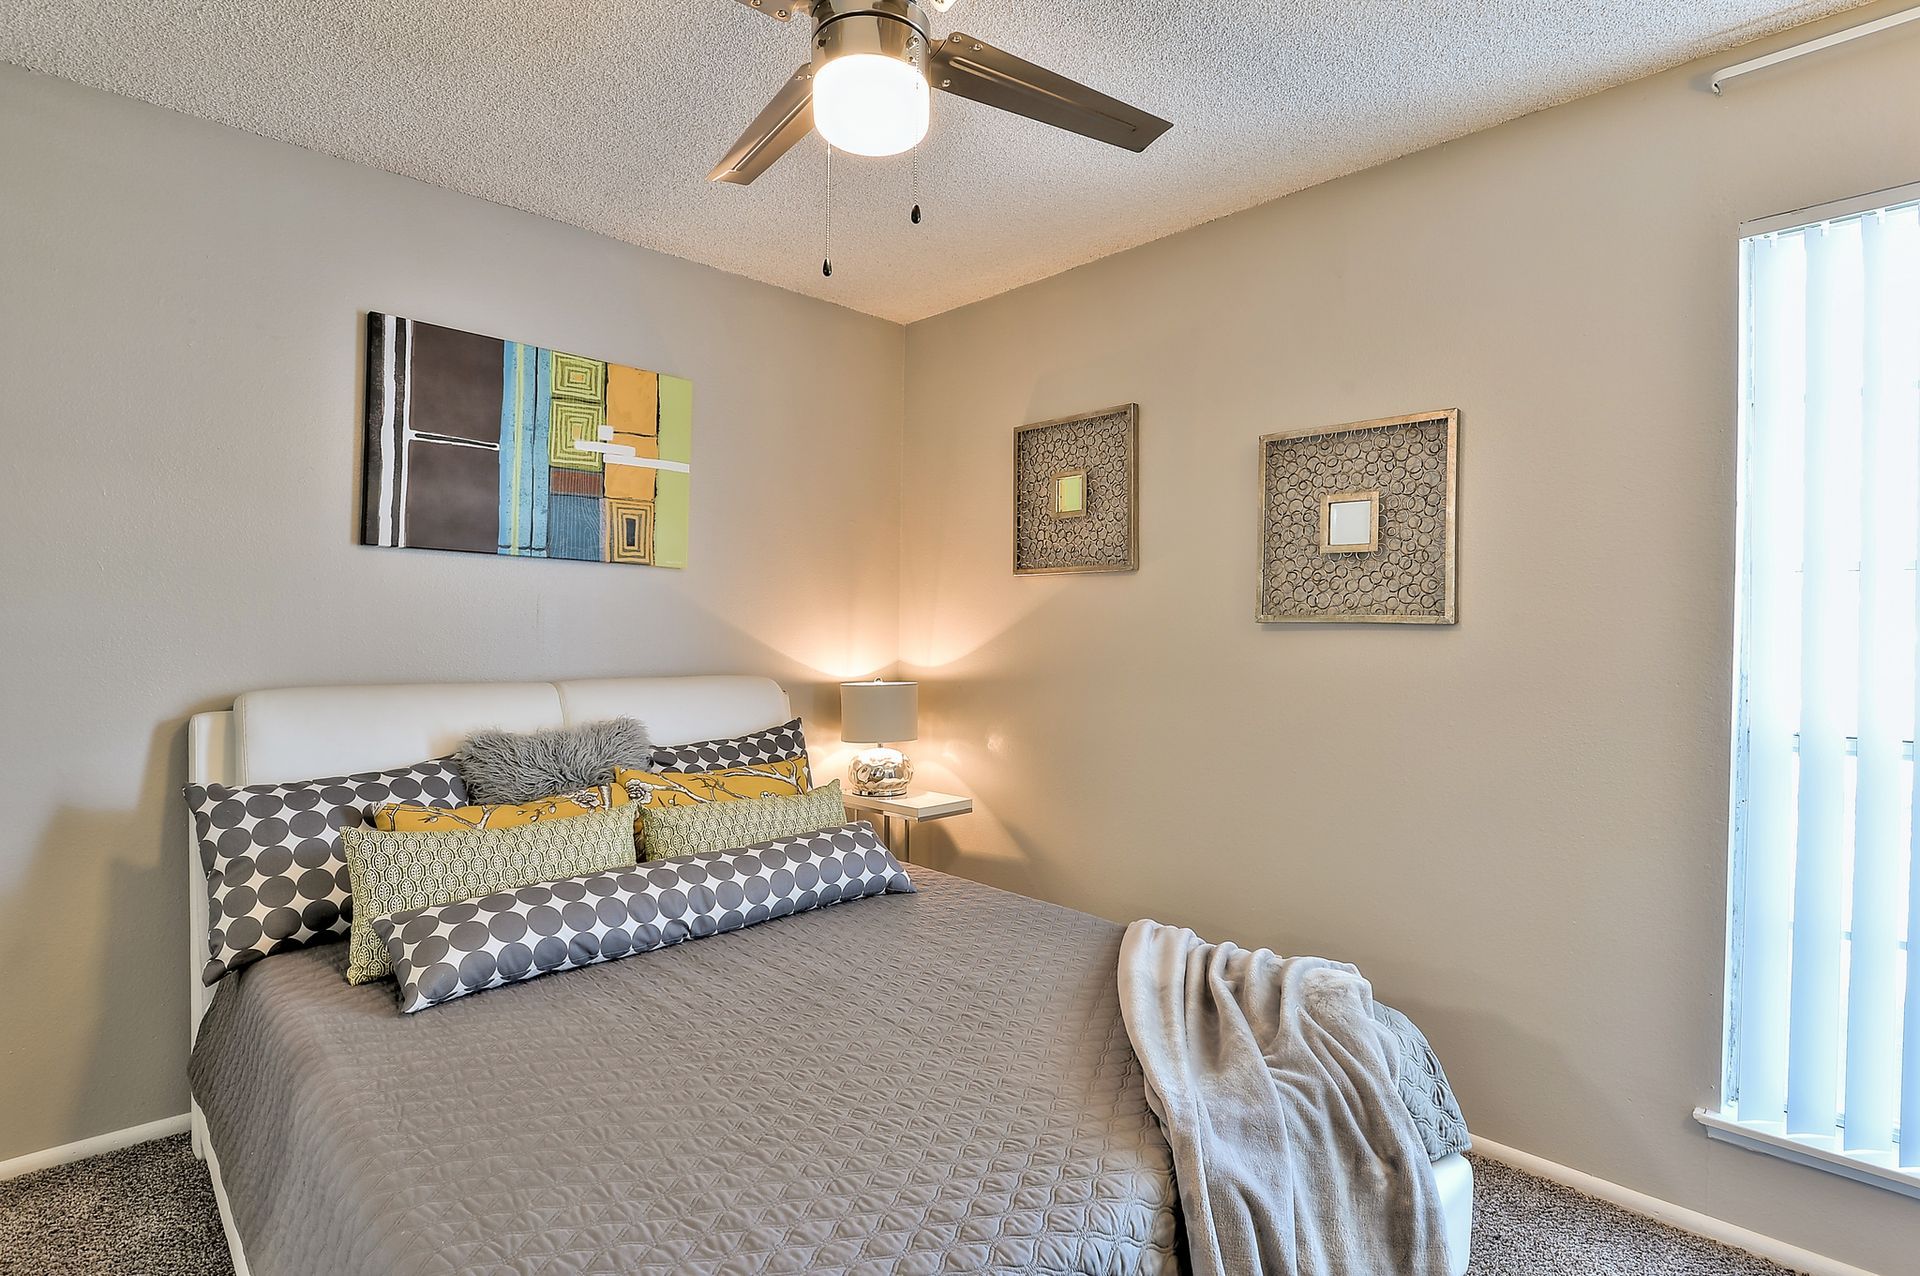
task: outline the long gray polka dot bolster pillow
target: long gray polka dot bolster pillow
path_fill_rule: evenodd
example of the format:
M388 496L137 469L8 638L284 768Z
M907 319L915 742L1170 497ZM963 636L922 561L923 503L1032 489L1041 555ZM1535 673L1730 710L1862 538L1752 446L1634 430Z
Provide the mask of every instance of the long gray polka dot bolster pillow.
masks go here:
M400 912L372 923L393 964L401 1011L410 1013L479 991L644 952L846 900L916 890L904 870L862 821L732 850L712 852L605 871L500 892L473 900Z

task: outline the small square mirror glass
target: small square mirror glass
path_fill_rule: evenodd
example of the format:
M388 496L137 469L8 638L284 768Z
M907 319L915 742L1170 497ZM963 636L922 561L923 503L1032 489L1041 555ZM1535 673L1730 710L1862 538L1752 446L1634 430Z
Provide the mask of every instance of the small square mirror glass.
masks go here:
M1058 473L1054 478L1054 494L1053 511L1056 516L1064 518L1083 516L1086 511L1086 472L1083 468Z
M1371 540L1372 507L1369 501L1344 501L1331 504L1329 515L1330 534L1328 538L1331 545L1341 547L1363 544Z
M1321 548L1322 553L1362 553L1379 549L1378 532L1379 497L1377 492L1343 492L1329 495L1322 501Z

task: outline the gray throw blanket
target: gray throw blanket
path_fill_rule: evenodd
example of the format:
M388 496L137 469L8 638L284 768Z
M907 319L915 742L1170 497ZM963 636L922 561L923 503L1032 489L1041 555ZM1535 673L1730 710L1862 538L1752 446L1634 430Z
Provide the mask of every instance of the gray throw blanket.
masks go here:
M1192 1271L1200 1276L1448 1276L1444 1220L1432 1170L1414 1122L1396 1090L1397 1053L1373 1017L1370 985L1349 965L1204 942L1190 930L1136 920L1125 933L1119 963L1119 992L1125 1025L1146 1077L1149 1098L1172 1148Z

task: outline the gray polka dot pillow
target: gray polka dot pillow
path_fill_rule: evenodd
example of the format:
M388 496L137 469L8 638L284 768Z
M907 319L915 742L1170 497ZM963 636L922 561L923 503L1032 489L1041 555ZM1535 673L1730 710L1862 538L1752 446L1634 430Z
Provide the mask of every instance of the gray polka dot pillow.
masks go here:
M862 821L734 850L713 852L578 876L496 893L474 900L401 912L374 920L374 931L387 948L399 990L399 1008L408 1014L483 990L653 950L834 903L885 893L914 893L908 874Z
M710 740L678 745L653 747L652 760L654 770L701 773L739 766L806 758L807 749L800 718L795 718L785 724L743 736Z
M370 809L393 802L442 807L464 806L468 793L450 757L396 769L296 782L234 788L222 785L187 785L185 791L209 892L209 958L201 976L207 986L259 958L348 933L351 919L350 880L339 831L366 823Z

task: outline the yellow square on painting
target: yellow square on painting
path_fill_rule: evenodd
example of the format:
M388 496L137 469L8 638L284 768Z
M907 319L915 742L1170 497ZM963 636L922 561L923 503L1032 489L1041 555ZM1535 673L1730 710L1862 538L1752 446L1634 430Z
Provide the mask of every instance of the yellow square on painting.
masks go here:
M659 402L658 373L610 363L607 367L606 397L607 423L616 433L641 435L656 438L659 432Z
M655 479L657 471L654 467L624 463L618 456L610 455L606 465L605 493L608 497L651 503L656 498ZM658 438L615 432L612 440L614 444L632 448L635 459L651 460L659 458Z

